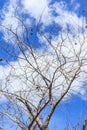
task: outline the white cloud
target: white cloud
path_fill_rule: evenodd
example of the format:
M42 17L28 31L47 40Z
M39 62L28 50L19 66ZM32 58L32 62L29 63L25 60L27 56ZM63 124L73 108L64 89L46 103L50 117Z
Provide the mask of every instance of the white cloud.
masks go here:
M43 21L45 25L45 22L47 25L50 21L51 16L50 15L50 11L49 4L51 0L39 0L41 1L37 0L32 0L30 1L26 0L22 0L22 4L24 8L23 9L23 13L24 11L28 13L26 14L28 14L34 18L35 18L38 22L41 16L41 21Z
M17 0L14 1L10 0L10 2L6 4L2 11L3 20L1 22L3 25L9 28L10 28L15 31L18 29L19 34L21 31L21 27L19 27L20 23L17 18L13 17L16 15L16 16L20 15L21 16L22 14L26 14L32 17L32 18L26 18L25 23L30 25L32 23L33 26L32 20L33 17L36 21L36 23L35 24L39 22L40 18L41 16L41 20L40 22L42 22L44 27L46 27L54 22L60 26L63 30L63 31L67 30L67 26L69 29L71 34L72 32L74 36L75 35L82 31L82 26L84 29L85 25L86 25L86 21L85 16L83 19L83 16L79 17L75 12L75 10L71 11L70 12L67 8L67 3L65 2L54 2L53 4L49 4L51 3L51 0L21 0L20 2L21 4L18 3ZM12 35L10 34L5 30L4 33L4 38L7 39L11 39ZM78 3L73 7L77 9ZM57 15L54 15L55 14ZM54 26L55 28L55 25ZM83 26L84 24L84 27Z
M82 31L82 27L83 27L83 29L86 24L86 20L84 16L84 19L83 16L79 17L74 11L68 11L66 6L64 7L63 8L64 5L61 6L61 3L55 3L53 6L53 7L55 11L58 15L58 16L54 18L54 21L60 25L62 29L63 27L64 31L65 29L66 31L68 26L70 31L71 32L76 35L77 34L81 31Z

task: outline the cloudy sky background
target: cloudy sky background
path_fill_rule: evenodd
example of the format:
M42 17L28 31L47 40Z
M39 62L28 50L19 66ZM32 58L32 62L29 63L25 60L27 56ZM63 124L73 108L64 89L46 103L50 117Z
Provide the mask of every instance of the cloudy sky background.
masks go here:
M35 37L34 46L36 48L41 48L36 50L41 51L43 51L41 47L44 43L46 45L47 49L51 50L47 44L45 40L44 41L37 35L34 32L39 22L41 23L40 28L40 30L46 34L52 41L55 46L56 46L56 42L57 44L60 39L60 35L58 29L59 31L62 27L63 36L66 37L67 30L69 30L69 35L72 42L77 43L77 46L74 47L77 54L79 52L80 46L78 43L78 37L77 39L78 34L80 36L80 40L83 41L83 32L84 32L85 37L86 37L87 31L86 27L87 25L87 8L86 10L87 1L85 0L81 1L81 0L33 0L19 0L21 1L15 0L6 0L4 1L0 0L0 11L1 9L0 17L0 21L1 25L2 25L10 29L10 28L15 32L17 27L18 29L18 34L20 38L22 35L23 28L21 28L20 23L21 25L20 21L14 16L23 18L26 24L29 28L32 27L33 29L33 35L34 36L30 37L31 42ZM83 121L87 113L86 106L87 108L87 102L86 104L87 98L87 96L86 77L82 74L79 80L85 81L85 84L77 82L73 85L73 92L74 96L59 106L54 114L54 115L51 121L50 127L52 127L56 130L58 129L61 130L63 129L66 122L70 122L70 125L75 125L78 121L79 120ZM0 82L2 87L4 86L5 82L5 77L9 74L10 70L10 68L7 64L6 60L8 60L13 65L17 68L17 73L16 71L17 76L22 75L23 73L19 68L18 61L21 65L23 67L26 63L20 60L21 61L19 61L15 58L11 58L8 54L3 51L5 50L1 50L0 53L0 57L4 59L6 59L0 63ZM0 30L0 46L4 46L4 48L8 48L8 52L10 49L12 53L13 46L15 46L15 39L6 29L1 27ZM15 83L16 82L20 80L18 79L13 78L12 80L10 91L17 91L19 87L20 86L21 86L21 83L19 82L18 83L15 88L11 86L15 86L14 85ZM70 51L64 48L63 47L63 52L66 56L69 54L73 56L73 51ZM87 49L87 44L86 46L87 39L85 39L85 44L83 48L84 52L81 56L84 57L85 54ZM46 58L51 59L53 58L51 57L45 57L44 60L40 59L40 67L45 59L46 62ZM14 52L16 53L14 54L21 56L20 52L18 50ZM72 48L69 44L69 41L66 41L65 44L67 43L67 46L70 46L70 50ZM51 30L52 28L52 34L50 38L49 33ZM48 77L51 73L52 69L51 67L50 70ZM50 59L49 64L52 64L52 61ZM82 69L86 70L86 66ZM62 125L59 126L58 123ZM56 96L58 96L57 93ZM31 101L33 100L32 98Z

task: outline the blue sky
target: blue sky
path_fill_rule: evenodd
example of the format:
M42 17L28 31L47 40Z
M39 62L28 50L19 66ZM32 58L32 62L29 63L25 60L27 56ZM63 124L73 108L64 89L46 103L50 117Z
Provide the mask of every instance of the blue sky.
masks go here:
M68 28L69 30L70 36L74 37L78 34L82 35L82 25L83 27L83 31L86 35L87 33L87 29L85 28L87 25L87 0L19 0L21 1L13 0L0 0L0 23L5 26L14 30L15 31L17 27L19 27L18 34L20 38L24 34L20 31L22 31L22 28L18 25L20 25L20 23L14 16L22 17L26 24L29 28L30 39L31 45L33 45L35 49L39 48L40 49L45 45L47 46L44 40L43 42L40 37L39 38L36 32L37 26L38 25L39 25L38 29L43 32L48 36L48 38L52 40L55 39L54 42L56 41L56 38L59 34L60 29L62 28L64 34L66 34ZM80 119L81 125L77 130L81 130L82 124L84 120L87 115L87 83L83 84L84 83L80 84L75 84L79 86L83 85L81 90L78 86L76 89L74 87L74 91L76 91L70 98L65 101L64 101L57 107L55 112L52 118L49 126L51 130L64 130L65 127L67 123L71 123L68 125L74 126L76 126ZM11 41L12 34L11 34L5 30L1 30L3 29L1 27L0 34L0 49L1 47L0 53L0 57L4 59L6 59L4 61L0 62L0 72L2 75L0 76L0 80L3 80L3 71L4 71L8 72L9 70L6 60L8 60L9 62L14 61L12 62L17 63L18 59L11 56L6 52L5 53L4 49L9 50L7 51L11 53L14 51L15 55L20 55L20 52L15 44L15 40L13 37ZM77 52L79 47L77 45ZM78 29L79 27L79 31L78 33ZM26 44L28 44L27 42L26 40ZM3 50L2 48L3 46L4 48ZM17 10L17 11L14 10L18 9ZM39 22L40 19L40 24Z

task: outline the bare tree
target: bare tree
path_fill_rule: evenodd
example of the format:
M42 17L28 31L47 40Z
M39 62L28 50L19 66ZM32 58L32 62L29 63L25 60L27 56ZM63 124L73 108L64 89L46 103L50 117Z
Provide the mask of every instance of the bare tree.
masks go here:
M4 80L1 85L0 90L0 94L5 103L1 105L0 110L0 121L2 122L1 127L1 129L5 129L4 123L2 123L6 121L11 123L7 124L12 128L15 127L15 129L30 130L49 130L49 123L52 116L56 108L62 101L67 100L67 98L70 98L71 94L74 93L76 87L78 87L78 83L79 83L83 82L82 75L86 79L87 69L86 71L87 61L87 47L86 43L87 39L87 35L83 33L82 35L78 33L78 37L71 37L71 36L68 31L65 33L62 32L62 28L59 32L59 35L57 40L55 42L49 38L48 39L48 35L38 30L38 28L39 24L36 29L36 33L41 40L46 43L43 45L41 42L41 48L39 47L35 48L32 46L39 43L32 43L38 41L35 41L35 36L32 36L34 41L32 42L31 38L30 38L33 33L33 27L29 28L27 27L23 21L18 18L17 18L20 23L21 29L19 29L19 27L14 30L10 27L11 28L8 28L3 25L1 25L4 30L8 32L8 33L11 37L12 38L8 40L14 41L12 48L6 48L2 45L1 47L10 57L14 59L15 57L16 61L15 62L11 61L8 60L10 59L1 59L1 63L4 60L8 65L8 72L5 67L4 70ZM49 111L45 116L44 114L44 110L46 110L49 109Z

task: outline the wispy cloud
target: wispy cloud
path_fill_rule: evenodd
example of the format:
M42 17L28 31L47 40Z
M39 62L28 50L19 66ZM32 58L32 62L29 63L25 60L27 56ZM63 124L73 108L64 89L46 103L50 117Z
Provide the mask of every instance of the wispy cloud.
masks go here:
M3 20L0 22L7 27L12 29L15 30L18 28L20 28L19 26L19 22L15 17L15 16L22 17L23 13L24 15L28 15L28 17L25 17L25 21L28 23L33 25L32 20L33 19L35 19L36 23L34 24L38 24L39 21L39 19L42 24L43 22L43 26L46 27L49 25L51 25L53 23L57 23L63 30L67 30L67 27L71 32L72 33L76 35L78 32L78 30L81 31L82 29L83 24L86 25L86 21L85 17L81 16L79 17L75 12L75 11L80 5L78 3L74 5L74 10L72 11L67 9L67 3L63 1L57 2L53 2L55 3L51 4L52 1L44 0L39 1L37 0L27 1L29 0L21 0L19 4L17 1L14 1L10 0L10 2L6 4L2 10L2 14ZM9 37L6 34L6 29L5 32L5 38L6 40L6 36Z

